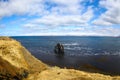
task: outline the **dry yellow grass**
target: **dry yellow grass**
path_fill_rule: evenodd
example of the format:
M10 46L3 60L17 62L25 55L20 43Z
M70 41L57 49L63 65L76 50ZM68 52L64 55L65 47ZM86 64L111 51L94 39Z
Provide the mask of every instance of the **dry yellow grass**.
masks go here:
M114 77L109 75L105 75L97 73L91 73L77 70L71 69L62 69L58 67L49 67L45 64L43 63L39 60L32 56L20 43L15 40L12 39L7 37L0 37L0 69L1 71L5 71L5 74L7 77L6 73L8 73L14 76L14 75L17 76L16 73L21 73L19 72L22 68L22 70L28 70L29 74L27 78L23 79L26 80L120 80L120 76L114 76ZM1 76L0 74L0 78L1 80ZM5 79L8 80L10 79Z
M25 60L28 64L29 68L29 72L32 73L36 72L40 72L47 69L48 67L48 66L33 56L23 47L19 50L21 50L24 56Z
M15 66L15 67L28 69L28 65L24 58L22 51L19 49L22 47L19 42L16 41L8 38L4 39L6 38L0 38L0 55L2 58L10 63Z
M1 75L3 75L3 70L4 72L4 74L12 74L11 77L16 76L21 76L17 74L21 74L25 71L28 71L29 73L33 73L37 71L39 71L39 72L44 70L47 69L48 66L37 59L30 54L19 42L13 39L6 37L0 37L0 72L1 70L0 74L0 78L1 80Z
M108 75L105 75L97 73L90 73L76 70L72 69L61 69L57 67L52 67L54 68L51 68L47 70L42 71L41 73L37 73L29 75L27 79L25 80L120 80L120 79L119 75L118 77L112 77Z
M36 70L39 71L43 70L47 68L47 65L43 63L31 55L19 42L10 38L6 37L0 37L0 56L5 60L12 64L14 66L18 68L22 68L27 69L34 70L38 69Z

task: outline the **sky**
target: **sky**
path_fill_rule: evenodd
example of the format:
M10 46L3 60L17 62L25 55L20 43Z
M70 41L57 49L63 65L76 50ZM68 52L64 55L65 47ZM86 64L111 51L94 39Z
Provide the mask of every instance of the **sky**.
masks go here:
M57 36L61 35L84 36L119 36L120 34L120 0L0 0L0 36L35 36L48 35L52 36L56 35Z

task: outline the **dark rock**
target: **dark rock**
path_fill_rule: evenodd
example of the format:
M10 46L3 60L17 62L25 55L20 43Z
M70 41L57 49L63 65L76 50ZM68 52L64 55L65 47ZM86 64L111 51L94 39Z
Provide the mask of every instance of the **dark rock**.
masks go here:
M28 71L24 70L25 71L21 74L23 78L27 78L28 74L29 74Z
M54 51L56 54L63 55L64 53L64 46L62 44L58 43L57 44L55 47Z
M22 78L17 77L19 76L15 76L14 75L13 80L21 80Z

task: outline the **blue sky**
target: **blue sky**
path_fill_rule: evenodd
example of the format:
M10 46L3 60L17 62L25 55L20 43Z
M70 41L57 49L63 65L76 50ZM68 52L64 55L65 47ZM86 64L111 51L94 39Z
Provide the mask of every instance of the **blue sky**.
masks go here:
M116 36L120 35L120 0L22 0L24 1L18 0L0 0L0 36L29 36L48 35L67 35L84 36L82 35L89 36Z

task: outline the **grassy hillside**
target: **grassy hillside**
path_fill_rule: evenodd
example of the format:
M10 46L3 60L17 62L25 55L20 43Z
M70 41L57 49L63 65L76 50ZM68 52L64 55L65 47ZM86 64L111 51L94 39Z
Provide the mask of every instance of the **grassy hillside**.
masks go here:
M52 68L45 70L40 73L37 73L37 72L34 74L29 75L27 79L24 80L120 80L120 76L115 76L113 77L109 75L105 75L97 73L92 73L81 71L76 70L72 69L62 69L58 67L52 67Z
M6 37L0 37L0 80L120 80L120 76L115 76L105 75L98 73L93 73L87 72L71 69L62 69L58 67L50 67L45 64L39 60L37 59L28 52L19 42L10 38Z
M17 78L19 80L25 76L22 76L26 74L25 73L29 74L31 73L35 73L33 72L39 71L39 72L43 70L47 69L47 65L38 60L34 57L18 42L17 41L7 37L0 37L0 80L1 80L4 76L6 80L7 80L7 75L9 75L9 78L12 79Z

